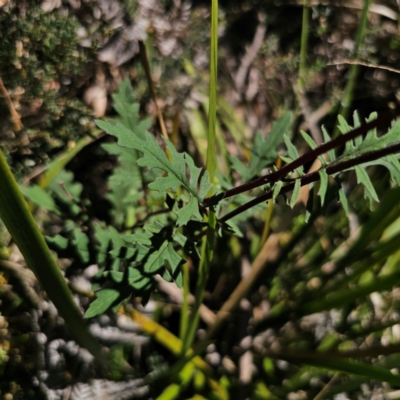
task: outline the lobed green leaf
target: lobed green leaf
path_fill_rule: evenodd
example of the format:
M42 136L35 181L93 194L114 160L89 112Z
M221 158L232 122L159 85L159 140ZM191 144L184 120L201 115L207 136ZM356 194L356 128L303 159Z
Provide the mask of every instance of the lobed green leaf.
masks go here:
M264 141L260 132L256 132L254 139L254 146L250 149L251 155L250 164L246 166L236 157L229 156L229 158L235 171L237 171L241 178L241 182L247 182L259 174L263 168L274 163L278 155L276 148L282 142L284 134L289 130L292 118L292 112L287 112L277 121L273 122L271 130Z
M320 169L322 170L318 171L320 178L320 187L318 193L321 199L321 206L323 206L325 200L325 196L327 191L328 185L328 176L325 170L324 169Z
M138 165L151 169L159 169L165 172L167 175L157 177L156 180L149 185L150 189L162 192L169 190L176 192L182 186L189 192L190 196L188 203L177 212L178 217L177 226L185 225L190 219L201 220L201 216L199 210L199 202L201 202L212 187L209 179L209 175L207 171L202 174L201 168L196 168L191 157L187 153L182 154L178 153L172 143L164 139L172 160L170 161L165 153L159 145L156 138L148 132L144 133L146 138L142 139L133 132L120 123L114 125L108 122L97 121L98 126L102 129L118 138L118 145L140 151L144 155L137 161ZM186 178L189 173L190 179Z
M119 291L112 289L102 289L96 293L96 299L90 305L88 309L85 314L85 318L91 318L97 315L103 314L105 312L114 305L116 301L120 295Z
M292 196L290 200L290 207L293 208L294 206L295 205L300 193L300 187L301 183L300 179L296 179L295 184L294 190L293 191Z

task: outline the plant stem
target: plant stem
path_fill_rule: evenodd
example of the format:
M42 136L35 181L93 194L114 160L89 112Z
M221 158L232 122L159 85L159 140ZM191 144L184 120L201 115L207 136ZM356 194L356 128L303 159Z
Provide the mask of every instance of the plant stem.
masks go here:
M297 159L278 170L256 179L250 182L229 190L225 192L224 199L228 198L252 189L262 186L269 182L275 182L284 178L287 174L300 167L315 160L319 156L326 153L330 150L343 146L347 142L361 135L366 134L370 129L386 127L394 117L392 110L387 110L380 115L377 119L364 124L359 127L354 129L346 134L341 135L322 145L304 154ZM395 116L400 115L400 107L396 111ZM207 199L205 199L205 205L207 205Z
M309 6L310 0L305 0L303 5L302 26L301 41L300 58L298 78L297 86L299 91L303 92L305 87L307 67L307 52L309 32Z
M158 104L156 92L151 74L150 62L149 61L145 44L139 40L139 47L141 60L143 68L144 68L149 87L152 98L155 105L159 123L163 137L168 139L168 135L162 113L160 109Z
M5 87L0 77L0 93L3 98L4 98L9 109L9 111L11 115L11 119L13 124L13 128L17 131L18 131L22 130L23 126L19 115L15 109L11 99L6 88Z
M208 213L208 218L206 217L207 226L206 235L202 238L201 257L196 285L196 300L192 312L188 328L187 328L182 350L183 357L193 343L198 325L200 316L200 307L203 300L214 250L216 223L216 218L215 211L211 208ZM216 127L216 115L217 107L216 103L217 95L217 69L218 47L218 0L212 0L211 25L210 75L209 114L209 119L207 143L207 156L206 169L209 174L210 180L213 184L216 166L216 149L215 145Z
M373 161L388 155L400 152L400 142L382 149L365 153L353 159L349 160L329 166L326 169L327 174L330 175L342 172L357 165ZM222 217L218 221L224 222L253 207L256 205L271 199L273 195L273 191L272 190L248 202ZM307 174L300 178L300 186L304 186L311 183L319 180L321 178L317 170L315 172ZM294 182L285 186L280 190L279 195L292 191L295 186Z
M217 90L217 79L218 57L218 0L212 0L211 23L211 38L210 61L210 78L208 124L207 151L207 157L206 168L209 174L211 183L213 182L216 168L216 132Z
M216 218L215 214L212 210L209 214L209 225L205 235L202 240L201 257L199 268L199 273L196 284L195 302L193 306L192 314L184 342L183 351L184 355L192 345L194 340L200 317L200 307L202 303L209 274L210 267L213 256L213 252L215 239L215 234Z
M182 266L183 284L183 297L181 313L180 324L180 334L179 336L182 341L186 338L188 324L189 306L190 285L189 278L189 267L187 263Z

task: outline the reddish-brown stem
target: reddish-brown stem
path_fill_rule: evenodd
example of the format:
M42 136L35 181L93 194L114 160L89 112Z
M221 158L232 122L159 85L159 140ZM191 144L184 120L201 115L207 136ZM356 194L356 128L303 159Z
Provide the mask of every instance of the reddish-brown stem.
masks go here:
M297 159L278 170L263 176L252 181L229 190L225 192L224 199L264 185L269 182L276 182L282 179L289 173L302 166L315 160L319 156L326 153L331 150L342 146L347 142L361 135L365 134L372 129L386 127L392 121L394 116L400 115L400 106L398 103L395 113L391 110L388 110L384 112L377 118L356 128L345 134L341 135L334 139L304 154ZM207 205L207 198L203 204Z
M357 165L373 161L388 155L400 152L400 143L398 143L379 150L368 152L349 160L326 167L326 172L329 176L346 170ZM273 194L272 190L240 206L233 211L220 218L219 221L224 222L249 209L256 205L271 199ZM320 178L318 171L307 174L300 178L300 186L304 186L311 183L318 181ZM293 190L295 186L295 183L291 183L281 188L279 195L287 193Z

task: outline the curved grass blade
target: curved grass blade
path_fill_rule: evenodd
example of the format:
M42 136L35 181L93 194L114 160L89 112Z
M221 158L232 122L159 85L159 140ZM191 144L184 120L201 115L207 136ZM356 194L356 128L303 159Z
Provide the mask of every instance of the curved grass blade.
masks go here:
M25 259L28 265L33 271L69 328L81 345L88 349L96 358L102 359L100 345L89 332L80 312L60 271L47 245L32 216L1 151L0 152L0 216Z
M388 370L379 366L375 366L366 364L358 361L350 360L319 359L309 359L305 358L307 359L302 359L301 364L307 364L313 366L325 368L331 370L342 372L355 375L363 376L373 380L378 380L383 382L387 382L394 385L400 385L400 376L394 374Z

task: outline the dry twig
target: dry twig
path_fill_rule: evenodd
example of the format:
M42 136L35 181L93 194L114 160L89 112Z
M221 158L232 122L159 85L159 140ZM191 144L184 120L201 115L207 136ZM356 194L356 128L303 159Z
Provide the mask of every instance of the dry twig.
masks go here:
M0 93L3 98L4 98L6 102L11 115L11 120L13 124L14 131L18 131L22 130L23 126L19 115L15 109L15 108L11 99L5 87L1 78L0 79Z

